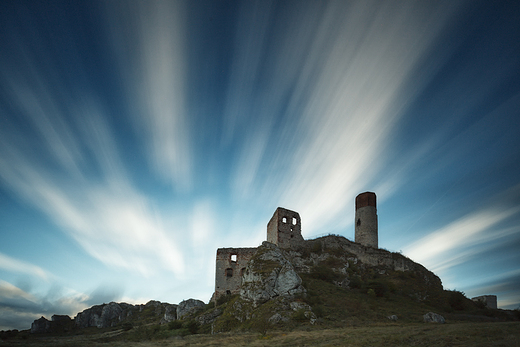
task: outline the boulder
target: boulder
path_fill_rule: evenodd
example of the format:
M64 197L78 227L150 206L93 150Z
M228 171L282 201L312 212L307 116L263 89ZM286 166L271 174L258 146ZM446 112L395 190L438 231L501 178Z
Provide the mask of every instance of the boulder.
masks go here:
M387 317L388 319L393 321L397 321L398 319L397 315L391 315Z
M289 321L289 318L288 318L284 316L279 313L275 313L275 314L271 316L268 320L268 321L271 325L275 325L281 322L285 323Z
M253 302L255 307L277 296L292 296L306 291L303 287L301 278L296 272L293 266L285 257L282 252L276 245L264 241L248 264L242 278L242 286L240 292L241 298Z
M189 299L181 302L177 307L176 311L177 315L177 319L183 319L184 317L197 311L200 309L204 308L205 304L203 301L194 299Z
M445 323L445 321L444 317L438 314L431 312L427 312L423 317L424 322L429 323L441 323L441 324Z

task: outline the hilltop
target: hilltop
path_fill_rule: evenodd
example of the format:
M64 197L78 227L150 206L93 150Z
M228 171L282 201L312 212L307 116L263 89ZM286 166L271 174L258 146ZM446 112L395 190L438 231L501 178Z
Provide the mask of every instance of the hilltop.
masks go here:
M520 315L518 311L490 309L465 297L462 292L444 290L440 279L424 267L400 254L364 246L350 241L343 237L331 235L316 239L300 242L298 246L291 249L282 249L267 241L256 249L242 276L242 286L239 294L223 296L207 304L199 300L190 299L176 305L152 301L144 305L131 305L123 303L112 303L94 306L78 314L75 318L49 330L49 334L30 334L26 331L8 336L5 331L2 338L11 338L11 343L23 338L42 342L46 336L59 336L63 338L74 336L97 336L99 342L158 340L195 334L255 333L263 335L290 331L334 329L402 324L406 325L424 324L424 315L430 312L437 314L448 322L492 322L519 321Z

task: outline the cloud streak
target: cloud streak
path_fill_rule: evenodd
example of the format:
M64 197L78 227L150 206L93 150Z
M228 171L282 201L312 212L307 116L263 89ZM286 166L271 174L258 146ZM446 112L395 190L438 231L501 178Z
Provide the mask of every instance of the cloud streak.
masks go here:
M40 278L44 280L48 279L51 277L48 272L40 267L33 264L22 261L8 256L4 254L0 253L0 269L5 270L11 272L25 274L35 276Z
M439 229L429 233L425 236L414 242L403 249L404 253L411 258L426 265L430 269L434 271L442 271L472 258L475 254L482 253L488 247L493 247L493 245L486 246L493 240L508 239L507 237L517 233L517 227L506 228L500 227L500 224L517 215L520 211L520 207L516 206L512 207L506 206L502 209L497 206L493 206L469 214L458 219ZM514 194L518 187L500 195L502 197L508 194Z
M135 130L147 148L150 164L164 181L169 183L175 190L188 191L192 185L192 153L190 125L186 107L186 72L187 68L186 55L185 9L182 1L147 1L146 3L134 2L114 2L106 3L105 16L114 53L118 59L120 72L128 95L127 99Z
M183 273L183 261L181 252L175 244L171 234L165 230L162 219L154 213L152 202L136 190L130 182L119 156L113 133L107 121L107 113L92 94L78 99L69 94L68 98L58 98L64 85L50 86L41 81L32 85L23 85L20 78L11 75L6 81L10 82L13 100L23 126L29 127L33 132L22 133L18 122L7 122L1 130L0 177L10 189L43 212L72 237L91 255L108 265L125 268L149 275L158 263L163 268L178 274ZM32 140L30 135L40 140L35 147L28 147ZM68 110L73 110L72 117L64 118ZM10 267L17 265L11 261ZM41 90L55 91L50 93Z
M433 6L410 2L405 4L360 2L352 3L333 2L299 5L297 10L284 12L285 7L277 8L284 23L273 17L274 7L261 2L243 4L246 15L239 20L234 66L229 89L226 113L226 140L233 136L245 139L240 163L235 168L234 180L237 197L249 190L251 196L260 196L299 210L305 217L306 230L315 231L320 228L335 225L339 219L343 227L351 223L342 217L351 200L346 198L371 187L384 162L384 157L389 138L403 108L411 100L403 96L411 81L412 73L429 50L456 7L450 3ZM252 114L252 124L242 124L241 114ZM265 26L267 22L275 28L277 36L273 38ZM282 113L284 121L280 123L273 122L273 117ZM247 107L242 100L253 100ZM413 85L420 85L422 81L413 81ZM259 188L251 192L251 186Z

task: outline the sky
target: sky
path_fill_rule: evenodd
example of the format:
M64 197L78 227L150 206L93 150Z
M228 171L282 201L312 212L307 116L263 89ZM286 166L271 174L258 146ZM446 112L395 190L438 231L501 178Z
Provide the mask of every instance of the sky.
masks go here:
M93 305L114 301L141 304L153 299L174 304L191 297L208 302L214 290L216 249L220 247L256 247L266 239L266 226L277 206L300 212L304 239L336 233L354 241L355 195L368 190L378 194L379 247L406 255L438 275L446 289L463 291L468 297L497 294L499 308L520 308L520 1L287 1L0 1L0 330L29 328L32 320L57 314L74 315Z

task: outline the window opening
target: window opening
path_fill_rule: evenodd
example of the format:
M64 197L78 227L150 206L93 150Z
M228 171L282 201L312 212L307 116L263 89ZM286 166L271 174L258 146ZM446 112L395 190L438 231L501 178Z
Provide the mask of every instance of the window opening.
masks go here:
M231 295L231 291L230 290L226 290L226 295Z
M292 219L292 224L295 225L297 224L297 220L294 216Z
M237 255L236 254L232 254L231 257L231 262L236 262L237 260Z
M226 276L228 277L232 277L233 275L233 270L232 268L228 268L224 271L226 272Z
M240 276L243 276L244 273L246 268L242 268L240 271Z
M362 220L358 219L356 224L358 225L356 226L360 226L361 225L361 221Z
M283 217L282 220L283 223L287 223L287 218L285 217Z

